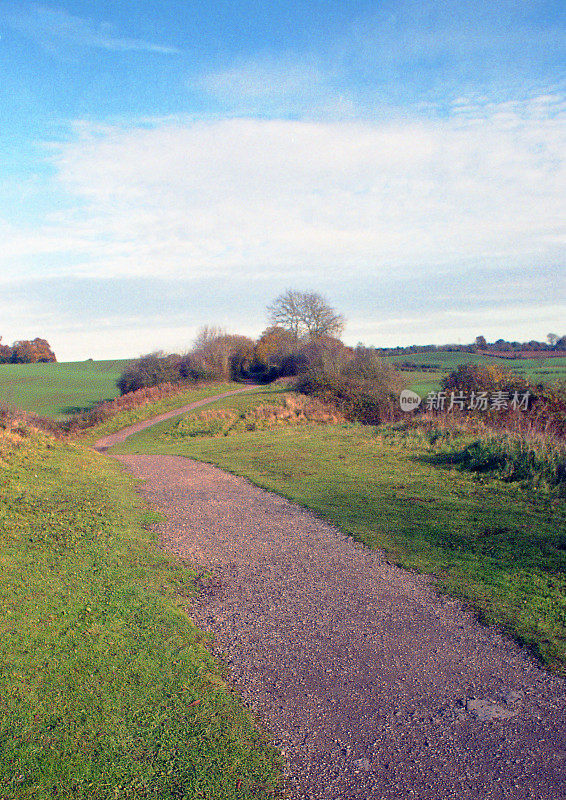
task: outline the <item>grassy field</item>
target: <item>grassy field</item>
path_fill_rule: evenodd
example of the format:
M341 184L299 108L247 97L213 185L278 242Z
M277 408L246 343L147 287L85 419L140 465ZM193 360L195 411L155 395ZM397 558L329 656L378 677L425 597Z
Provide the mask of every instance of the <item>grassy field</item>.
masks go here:
M120 394L115 383L128 361L124 360L91 361L45 364L0 364L0 402L37 414L56 418L79 412L90 408L98 401L112 399Z
M467 353L436 351L438 352L419 353L397 356L386 356L383 360L401 365L407 362L415 365L415 369L404 371L409 387L424 397L430 392L438 389L443 376L455 369L461 364L472 363L478 363L494 365L514 372L518 375L534 382L554 383L566 380L566 358L528 359L502 359ZM427 369L421 371L417 369L418 365L422 365Z
M470 601L484 620L497 623L528 645L548 664L562 671L566 668L566 506L565 500L457 469L441 461L425 436L352 425L290 425L218 436L183 435L183 421L171 420L135 435L114 450L185 455L213 463L308 507L367 545L384 549L398 564L436 575L439 587ZM237 406L240 410L278 398L271 386L253 395L222 401L221 407Z
M174 800L181 797L218 799L267 798L278 782L279 760L223 679L223 670L204 648L204 636L193 626L177 599L192 595L194 574L176 560L167 558L157 547L155 534L147 525L156 519L143 508L133 482L117 464L79 446L61 443L37 433L28 435L2 430L0 434L0 468L5 475L0 501L0 517L3 534L0 550L1 643L0 647L0 796L5 800L61 798Z
M115 383L128 361L93 361L47 364L0 364L0 402L6 402L12 406L42 415L59 418L90 408L98 401L115 398L119 393ZM402 356L392 356L385 359L397 363L410 362L430 368L422 371L416 369L405 372L410 387L424 397L428 392L438 389L442 377L460 364L475 361L495 364L515 371L521 376L550 383L566 379L566 358L546 359L520 359L509 361L470 354L443 352L421 353Z

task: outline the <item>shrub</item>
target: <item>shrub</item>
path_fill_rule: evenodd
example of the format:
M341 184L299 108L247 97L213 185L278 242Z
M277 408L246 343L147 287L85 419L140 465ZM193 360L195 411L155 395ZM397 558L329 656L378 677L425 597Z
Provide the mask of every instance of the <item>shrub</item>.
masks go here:
M563 438L566 434L566 391L564 387L554 387L543 384L533 384L509 371L496 366L486 366L478 364L465 364L460 366L443 379L441 388L448 393L461 393L469 398L473 392L477 394L484 392L491 397L495 392L505 393L511 398L515 393L528 396L527 408L516 408L510 403L499 409L490 408L486 411L465 408L467 414L482 416L489 425L519 432L543 432Z
M473 392L518 391L523 392L528 390L529 386L527 381L509 371L498 366L471 363L460 365L441 381L441 387L447 392L462 392L469 395Z
M75 433L83 429L89 428L101 423L118 413L145 405L178 394L187 388L187 384L167 382L151 387L147 387L133 391L113 400L98 403L90 410L74 416L67 420L56 423L61 431Z
M188 354L180 358L179 365L179 371L181 379L191 382L195 382L209 380L213 377L210 372L207 371L203 362L192 354Z
M286 396L282 402L264 404L248 410L220 409L207 410L194 415L189 415L180 420L174 428L164 434L164 438L172 438L225 436L236 433L291 425L318 424L337 424L345 422L345 418L333 407L318 400L291 396Z
M181 380L180 367L181 358L177 355L165 355L161 352L155 352L143 356L128 365L116 383L122 395L144 388L156 386L161 383Z
M40 430L56 436L63 433L60 423L55 420L30 413L19 409L15 409L4 403L0 403L0 430L18 434L25 430L33 429Z
M314 369L310 369L298 378L296 385L297 390L306 394L315 396L324 402L332 404L347 420L372 425L376 425L395 418L400 414L398 395L403 379L395 370L387 367L380 374L375 370L373 380L365 380L320 372Z
M195 340L194 347L188 357L192 366L209 379L235 380L247 374L254 361L254 342L246 336L228 334L225 330L214 326L205 325L200 330Z
M452 444L441 458L477 473L489 473L494 477L510 482L520 482L522 485L546 491L554 491L562 495L566 494L566 446L551 437L540 435L522 436L518 434L493 432L484 434L463 447Z

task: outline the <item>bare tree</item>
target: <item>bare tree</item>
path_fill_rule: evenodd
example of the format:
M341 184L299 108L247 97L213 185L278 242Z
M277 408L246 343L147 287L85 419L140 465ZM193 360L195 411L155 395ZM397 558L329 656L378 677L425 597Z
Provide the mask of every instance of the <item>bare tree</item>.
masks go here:
M225 379L235 379L248 370L254 358L254 341L244 336L228 334L225 329L219 327L205 325L199 331L195 340L192 352L186 356L185 360L189 367L200 371L207 376Z
M273 327L280 327L290 331L298 339L302 328L301 293L293 290L288 290L276 298L271 305L267 307L270 322Z
M344 328L345 319L330 306L324 297L317 293L301 292L289 289L275 299L271 305L267 308L271 325L283 328L292 332L297 339L303 336L314 339L324 336L339 337Z

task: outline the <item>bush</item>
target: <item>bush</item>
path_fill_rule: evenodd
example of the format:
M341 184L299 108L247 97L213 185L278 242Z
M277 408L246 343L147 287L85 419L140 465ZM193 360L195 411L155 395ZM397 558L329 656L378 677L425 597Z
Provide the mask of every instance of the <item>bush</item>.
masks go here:
M515 393L528 396L527 408L515 407L509 402L503 408L495 409L491 406L486 410L465 408L465 413L483 417L488 424L494 427L501 427L520 432L541 432L560 437L566 436L566 387L554 387L543 384L533 384L509 371L496 366L486 366L478 364L465 364L460 366L442 380L442 388L447 394L460 392L468 399L473 394L486 393L489 398L497 392L506 394L510 400Z
M144 388L156 386L161 383L180 381L181 377L180 367L182 359L177 355L165 355L161 352L155 352L143 356L128 365L116 383L122 395Z
M516 434L486 433L465 446L452 445L442 458L474 472L487 473L502 480L510 482L520 482L522 485L546 491L553 491L562 495L566 494L566 446L549 436L523 436Z
M308 424L335 424L344 423L345 419L334 407L326 405L317 399L304 398L287 395L282 401L260 405L255 408L240 411L233 409L218 409L208 410L182 418L173 429L162 435L166 439L174 438L227 436L248 431L262 430L284 426L296 426Z
M365 380L320 372L315 369L310 369L300 376L296 384L296 390L306 394L315 396L324 402L332 404L349 421L359 422L363 424L376 425L396 418L400 412L398 394L402 379L394 369L385 368L380 376L375 370L373 380Z
M179 365L179 371L181 379L191 382L197 382L214 379L214 376L206 368L202 361L197 358L192 354L188 354L180 358Z
M441 381L441 387L447 392L462 392L469 395L473 392L477 393L481 392L510 391L526 392L529 388L529 383L524 379L505 369L495 366L472 363L460 365Z
M81 430L95 426L123 411L127 411L150 403L154 403L182 392L187 388L187 384L177 383L163 383L155 386L138 389L113 400L98 403L90 410L74 416L67 420L55 423L61 431L74 434Z

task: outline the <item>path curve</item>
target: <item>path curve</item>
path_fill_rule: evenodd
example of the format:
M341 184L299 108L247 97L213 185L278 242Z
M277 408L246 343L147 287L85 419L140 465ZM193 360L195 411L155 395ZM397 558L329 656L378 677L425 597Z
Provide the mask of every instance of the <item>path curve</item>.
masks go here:
M103 453L114 445L122 442L135 433L152 426L160 422L183 414L200 407L231 396L261 388L261 385L249 384L243 388L223 393L196 401L176 409L161 414L146 420L136 423L117 432L104 437L96 441L92 447L97 451Z
M428 579L390 565L380 552L367 549L299 506L206 464L175 456L129 455L117 457L136 477L146 479L139 491L168 518L159 528L162 546L212 575L189 610L197 625L214 633L214 649L230 666L232 680L250 706L264 717L276 744L285 753L290 798L316 800L558 800L566 798L566 738L565 681L540 669L519 647L492 629L482 627L457 601L435 594Z

